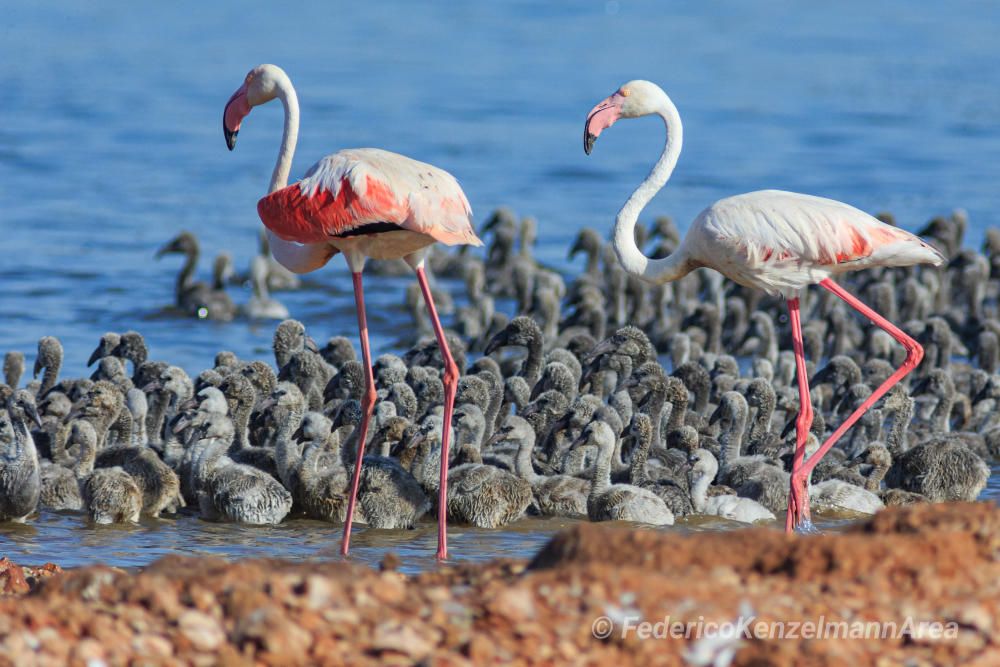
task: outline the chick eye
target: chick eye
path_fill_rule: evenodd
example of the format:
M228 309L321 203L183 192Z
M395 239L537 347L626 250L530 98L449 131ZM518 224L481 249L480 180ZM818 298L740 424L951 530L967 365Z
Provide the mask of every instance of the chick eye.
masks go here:
M628 97L630 94L630 90L626 88L622 88L619 92L623 97Z

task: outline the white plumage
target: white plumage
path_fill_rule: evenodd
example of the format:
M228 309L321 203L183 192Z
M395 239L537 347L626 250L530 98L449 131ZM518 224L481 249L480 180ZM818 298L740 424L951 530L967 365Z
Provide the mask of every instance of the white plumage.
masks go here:
M611 243L625 272L655 285L677 280L700 267L710 267L737 283L787 298L799 388L800 418L796 420L796 456L792 468L786 529L789 533L796 525L810 526L805 482L815 465L836 442L871 406L920 362L924 353L918 342L831 280L840 273L875 266L895 267L926 263L939 267L945 259L936 249L908 232L886 224L846 204L818 197L775 190L759 191L722 199L708 207L695 219L679 248L667 257L654 260L644 255L635 242L635 226L640 212L668 181L681 154L683 130L679 113L667 94L656 84L642 80L629 81L589 111L584 130L584 149L589 155L598 136L619 119L656 115L663 120L667 135L663 151L647 178L640 184L618 212ZM810 284L819 284L879 326L906 349L906 357L901 366L869 395L807 461L803 456L812 417L803 346L799 293Z
M765 190L738 195L719 200L703 211L692 224L680 251L702 265L715 269L735 282L773 294L790 296L809 285L838 274L871 266L906 266L918 263L938 263L944 260L934 248L909 232L886 224L866 213L844 203L820 197L776 190Z
M401 223L407 222L414 231L442 226L454 233L464 235L472 226L472 210L457 180L445 170L400 154L376 148L343 149L323 158L313 165L299 184L304 195L313 197L319 189L327 190L336 198L344 182L349 182L352 190L360 198L369 196L368 187L370 182L385 184L394 192L405 193L397 197L397 202L407 214L402 220L388 220ZM386 221L385 210L373 211L373 221ZM372 192L374 200L378 200L378 194Z
M639 213L671 177L682 148L683 128L679 113L666 93L652 82L637 80L626 84L590 112L585 129L585 150L589 151L599 134L620 118L635 118L652 114L662 118L668 133L663 152L649 175L618 212L612 243L623 269L653 284L676 280L697 268L709 266L739 284L792 298L805 287L844 272L875 266L905 266L922 263L940 265L945 260L938 251L911 233L889 225L849 205L826 198L776 190L757 191L721 199L702 211L694 220L678 250L664 259L649 259L635 244L634 229Z

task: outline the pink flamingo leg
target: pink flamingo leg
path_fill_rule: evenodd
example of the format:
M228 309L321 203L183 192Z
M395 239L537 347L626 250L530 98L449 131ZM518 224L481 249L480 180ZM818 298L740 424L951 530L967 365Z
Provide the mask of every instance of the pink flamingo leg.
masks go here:
M840 298L889 334L906 349L906 357L902 365L865 400L804 463L798 470L793 470L793 485L798 484L803 488L811 472L826 453L851 426L876 402L918 365L923 358L924 352L920 344L833 281L828 278L818 283ZM802 521L809 521L807 505L804 512L800 511L798 519Z
M803 465L806 443L814 415L810 394L804 352L804 344L801 330L800 305L798 298L788 299L788 305L796 365L796 375L798 383L800 404L799 414L796 420L796 446L793 457L792 472L785 529L788 534L798 525L803 509L808 512L808 497L804 488L795 486L796 473Z
M441 447L440 480L438 510L438 544L437 559L442 560L447 559L447 478L449 454L450 429L459 373L458 368L450 352L434 303L430 288L422 265L418 265L415 270L432 321L444 364L443 382L445 393L445 398Z
M358 448L352 482L351 491L344 528L341 549L341 553L345 557L348 553L355 506L358 493L361 470L369 424L376 400L376 393L371 362L361 272L353 272L353 278L359 330L365 376L365 390L361 402L362 414L358 442Z

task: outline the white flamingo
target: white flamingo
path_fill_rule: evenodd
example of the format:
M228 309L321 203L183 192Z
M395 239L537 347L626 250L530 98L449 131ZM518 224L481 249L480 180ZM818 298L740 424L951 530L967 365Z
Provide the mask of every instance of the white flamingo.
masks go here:
M613 233L613 247L622 266L629 273L655 285L675 280L700 267L711 267L736 283L786 297L790 314L801 408L797 423L797 441L792 470L786 529L812 530L805 487L810 472L837 440L881 397L917 365L923 357L923 348L912 338L835 283L831 278L845 272L876 266L904 266L927 263L938 266L945 260L938 251L912 234L886 224L847 204L824 198L774 190L758 191L721 199L702 211L694 220L679 248L665 259L650 259L635 245L634 229L639 213L668 180L679 158L682 144L682 122L675 106L662 88L648 81L630 81L589 111L584 129L584 151L589 154L599 134L619 119L658 115L667 126L664 151L648 176L619 211ZM799 293L810 285L818 283L870 319L906 348L907 356L901 367L870 395L808 460L804 461L805 445L813 415L806 373L799 309Z

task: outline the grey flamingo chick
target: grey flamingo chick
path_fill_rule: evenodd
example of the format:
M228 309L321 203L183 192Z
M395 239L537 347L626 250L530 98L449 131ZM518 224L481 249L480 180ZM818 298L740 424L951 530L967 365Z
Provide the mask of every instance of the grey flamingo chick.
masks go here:
M236 313L236 308L230 297L224 291L215 289L206 283L192 279L200 254L198 242L194 235L185 230L157 251L156 257L159 258L166 254L184 254L186 259L177 278L175 289L175 298L177 307L189 315L202 319L208 319L226 321L232 320Z
M990 473L989 466L963 440L950 438L947 433L933 435L910 448L908 430L914 410L914 399L900 390L891 393L886 397L883 412L893 421L886 439L886 445L894 460L885 478L887 485L902 492L919 494L934 502L958 500L974 501L987 483ZM928 377L932 383L937 375L932 372Z
M661 498L667 505L675 517L682 517L692 513L694 508L687 488L676 482L675 477L679 470L669 469L666 475L654 480L647 469L647 462L653 438L653 429L651 417L643 413L638 413L633 416L629 431L636 443L630 467L630 484L651 491Z
M96 469L81 481L81 497L88 516L92 522L100 524L125 523L138 523L142 505L142 492L132 477L119 467Z
M17 388L24 371L25 365L24 356L22 352L16 351L9 351L4 356L3 366L4 382L12 388Z
M203 454L204 464L209 467L206 487L199 496L199 503L203 517L209 520L224 520L253 525L273 525L281 522L291 509L292 501L291 495L275 478L252 466L230 462L224 454L225 444L217 441L209 445Z
M601 421L595 421L588 425L582 434L580 444L596 445L599 453L593 481L587 504L590 521L624 520L655 525L673 525L674 516L663 500L651 491L628 484L611 484L610 479L612 453L615 447L616 437L610 426Z
M77 463L75 468L82 508L86 511L89 520L98 524L131 523L138 522L142 506L142 493L135 481L130 475L119 467L94 469L94 464L98 438L96 430L90 422L81 419L72 422L70 440L78 446Z
M44 373L36 395L41 398L56 384L63 360L63 347L57 338L50 336L45 336L38 341L38 353L34 364L33 375L37 378L38 374L44 369Z
M691 493L691 499L695 513L720 517L743 523L754 523L760 521L772 521L776 519L775 514L759 503L751 499L734 495L720 495L708 496L708 487L718 471L718 462L710 452L704 449L697 449L691 453L689 477Z
M829 479L817 484L810 485L808 490L810 502L813 508L821 510L842 511L864 514L873 514L884 507L882 500L873 492L839 479Z
M460 452L471 461L449 469L450 482L447 492L447 510L449 519L463 524L486 528L497 528L508 524L521 517L533 499L532 487L528 481L508 471L483 463L480 451L480 439L485 426L485 419L475 406L463 405L461 413L457 412L456 437ZM477 421L476 425L466 427L465 421Z
M89 367L103 358L112 355L113 350L115 350L120 342L120 335L115 332L105 332L100 338L97 346L91 354L86 365Z
M51 510L84 510L83 499L80 494L80 482L94 470L94 460L97 455L97 435L89 422L79 419L69 423L69 436L66 442L67 451L76 448L75 462L71 468L57 463L42 463L41 478L42 489L39 504Z
M85 508L81 493L81 481L93 471L96 449L96 434L90 423L82 420L74 420L70 425L66 449L76 448L77 452L73 466L69 467L55 463L43 464L41 470L41 488L40 505L52 510L81 510Z
M123 360L132 362L133 368L133 381L135 382L139 377L139 373L140 367L148 360L148 347L142 334L135 331L127 331L121 335L117 346L113 348L110 354Z
M152 450L145 446L137 447L111 447L102 450L95 461L96 468L119 467L131 476L140 490L142 502L141 507L143 513L158 518L162 511L176 512L177 508L186 505L180 490L180 482L177 474Z
M541 330L535 321L527 316L518 316L511 320L506 327L491 339L484 350L484 355L489 355L502 347L521 346L527 348L527 356L516 376L524 378L530 388L534 388L541 376L544 358L543 353L543 336Z
M6 411L0 413L0 521L22 522L37 509L41 488L38 457L33 439L27 424L29 418L40 427L41 423L32 394L24 389L14 391L6 400Z
M408 421L390 417L390 422L376 434L372 444L380 446L377 454L363 456L358 499L355 508L354 521L367 524L370 528L383 529L411 529L420 518L431 509L431 502L418 481L394 459L388 455L392 440L398 440ZM351 452L358 435L356 430L345 444L345 451ZM353 463L347 469L348 474L353 474Z
M535 432L527 420L515 415L509 415L492 439L490 443L511 442L517 444L517 456L515 462L517 474L530 484L534 498L534 507L541 516L583 517L587 516L587 501L591 485L590 481L567 475L540 475L536 473L532 464L532 453L535 442Z
M896 457L886 479L889 485L909 492L921 494L932 502L951 501L974 501L985 487L990 475L989 466L976 454L961 442L950 440L936 440L922 443Z
M286 319L277 325L272 341L272 349L274 353L276 365L279 370L287 365L295 353L307 349L313 352L318 352L315 342L306 334L305 327L300 321L292 319ZM350 348L349 341L347 344Z

